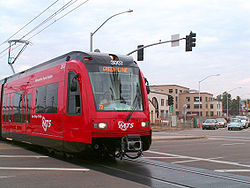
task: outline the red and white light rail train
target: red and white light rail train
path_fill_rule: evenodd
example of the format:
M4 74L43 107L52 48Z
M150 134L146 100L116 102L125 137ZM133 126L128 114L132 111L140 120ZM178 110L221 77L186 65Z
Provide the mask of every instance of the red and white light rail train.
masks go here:
M121 56L112 54L96 53L88 53L77 51L73 51L24 71L6 78L0 81L1 96L0 94L1 115L0 134L1 139L14 140L29 143L64 152L75 153L80 153L86 151L96 151L105 152L121 158L129 152L135 152L137 157L141 155L142 151L148 150L151 144L152 131L151 131L147 96L148 88L146 81L137 64L131 56Z

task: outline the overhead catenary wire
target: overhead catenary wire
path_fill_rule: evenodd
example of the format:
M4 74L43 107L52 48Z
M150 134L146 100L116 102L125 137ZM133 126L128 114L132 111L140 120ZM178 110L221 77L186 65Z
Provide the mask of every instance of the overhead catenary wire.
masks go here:
M46 23L57 15L58 15L63 11L65 10L72 5L78 1L79 0L71 0L62 7L55 12L47 18L41 23L31 30L20 39L21 40L26 37L33 32ZM48 25L38 32L33 35L29 38L27 39L29 40L37 35L52 25L59 20L63 18L69 14L70 13L77 9L89 1L90 0L86 0L71 10ZM8 46L7 48L0 52L0 54L2 54L8 50L9 48ZM13 48L13 50L14 50L20 46L19 44L17 47ZM5 56L5 55L1 56L0 57L1 58Z
M58 2L60 0L57 0L54 2L45 9L35 17L26 24L16 32L12 35L6 40L0 44L0 46L7 42L13 37L21 31L30 24L44 13ZM6 50L5 48L4 52Z
M64 5L55 12L49 16L49 17L42 21L42 22L32 29L19 40L21 40L28 36L29 35L40 27L48 22L56 16L65 10L69 7L71 6L79 0L70 0L69 2Z
M51 23L35 34L29 38L28 37L28 41L34 37L39 34L46 29L52 25L56 22L68 15L70 13L77 9L89 1L90 0L87 0L85 1L77 6L77 7L74 8L62 16L55 20Z

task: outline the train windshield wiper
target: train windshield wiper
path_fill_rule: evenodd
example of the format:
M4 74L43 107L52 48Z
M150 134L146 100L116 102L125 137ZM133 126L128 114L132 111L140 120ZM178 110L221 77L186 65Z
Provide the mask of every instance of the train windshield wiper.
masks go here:
M125 120L125 122L128 122L130 119L132 115L136 109L138 104L138 101L135 105L136 100L137 102L138 94L139 92L137 91L139 91L138 86L137 84L137 90L136 95L132 104L132 110Z

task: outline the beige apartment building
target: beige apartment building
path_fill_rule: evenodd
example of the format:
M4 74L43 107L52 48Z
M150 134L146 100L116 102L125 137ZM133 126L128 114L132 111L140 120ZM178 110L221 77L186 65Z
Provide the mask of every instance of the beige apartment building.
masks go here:
M157 89L151 88L150 87L151 91L148 96L149 100L149 104L150 114L151 123L158 123L162 121L162 120L166 120L169 114L168 97L168 95L164 93Z
M177 85L153 85L149 87L151 88L152 92L149 96L149 100L157 101L158 105L156 109L154 105L150 106L150 113L157 113L156 117L167 117L169 109L168 102L164 102L164 108L160 109L161 106L158 104L162 101L168 99L168 95L172 95L174 99L173 109L173 113L170 115L176 115L179 117L183 117L183 113L185 113L189 116L199 116L199 110L201 117L206 117L214 118L222 116L222 102L218 101L214 99L212 94L205 92L200 92L200 103L199 100L199 92L196 90L190 90L189 88ZM161 111L163 114L163 111L166 111L166 116L161 116Z
M174 100L173 99L174 103L173 108L173 114L171 115L178 115L180 111L179 110L179 98L180 94L187 90L189 90L189 88L181 86L175 85L153 85L149 87L151 88L158 89L158 91L162 91L161 92L166 94L168 95L172 95Z

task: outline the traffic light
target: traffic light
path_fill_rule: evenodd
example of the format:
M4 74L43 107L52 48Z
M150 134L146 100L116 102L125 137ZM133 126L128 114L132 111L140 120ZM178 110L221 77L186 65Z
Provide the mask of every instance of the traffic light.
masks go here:
M195 44L196 41L196 37L195 39L196 36L196 33L192 33L192 30L189 35L186 35L186 51L192 51L192 48L196 46L196 42Z
M138 45L137 48L138 50L139 48L140 50L137 51L137 61L143 61L144 59L144 48L141 47L145 47L143 46L145 45ZM141 50L140 48L142 48Z
M173 105L174 101L173 100L173 96L169 95L168 96L168 105L171 106Z

